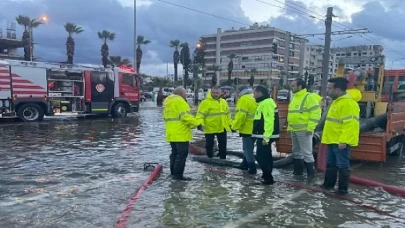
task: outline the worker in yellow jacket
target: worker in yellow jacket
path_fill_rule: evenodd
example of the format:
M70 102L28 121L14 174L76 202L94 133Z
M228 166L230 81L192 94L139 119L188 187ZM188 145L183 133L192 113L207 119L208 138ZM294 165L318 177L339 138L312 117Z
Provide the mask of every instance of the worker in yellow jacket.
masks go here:
M226 159L227 139L227 132L230 132L232 123L231 116L228 105L225 99L220 98L221 94L221 90L218 86L214 86L211 88L211 92L207 93L206 99L203 100L199 106L197 112L196 117L198 121L203 127L206 140L206 146L207 156L211 158L213 157L214 140L216 135L218 141L219 155L220 159Z
M183 176L187 155L188 157L189 146L189 142L192 138L192 133L191 128L201 127L196 119L190 112L190 108L186 100L187 95L186 90L182 87L177 87L173 92L173 94L167 97L164 101L163 117L165 122L166 136L166 141L170 143L172 149L170 157L170 171L174 179L181 180L190 180L190 178Z
M292 148L294 169L293 174L299 176L303 175L304 165L307 172L307 178L312 180L315 176L314 161L312 140L315 129L321 117L321 110L319 105L319 101L315 98L314 94L307 91L305 81L301 79L297 79L291 82L291 89L294 95L289 105L287 119L287 131L290 132L292 140Z
M279 120L278 109L276 104L272 98L270 98L270 94L267 88L260 85L255 88L254 93L255 101L259 104L255 113L253 126L252 137L255 140L256 144L257 161L263 173L262 177L263 179L262 184L266 185L270 185L274 184L274 180L272 174L273 165L272 150L272 146L271 144L279 139Z
M360 109L358 104L351 95L347 94L346 89L347 91L348 80L342 77L328 79L328 94L333 100L329 108L326 119L321 141L323 144L327 144L328 149L327 156L327 168L325 173L324 182L321 187L328 189L334 188L337 180L337 173L339 173L338 191L335 193L343 195L348 193L348 189L350 177L350 151L352 147L357 146L359 141L360 127L359 119Z
M311 93L316 101L317 101L320 107L322 104L322 98L323 100L322 96L318 95L320 94L315 93Z
M257 104L253 96L253 90L246 86L241 86L239 89L240 91L238 100L236 106L235 114L231 129L233 131L239 131L239 136L242 137L243 152L244 154L243 160L241 164L238 168L245 170L248 170L248 174L256 174L257 172L255 163L254 150L254 142L251 136L253 129L253 123L255 112L256 112Z

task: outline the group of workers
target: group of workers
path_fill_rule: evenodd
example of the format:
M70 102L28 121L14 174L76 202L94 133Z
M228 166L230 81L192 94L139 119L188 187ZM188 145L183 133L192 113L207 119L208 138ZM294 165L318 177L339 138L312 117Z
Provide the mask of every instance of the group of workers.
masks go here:
M189 147L189 142L192 138L192 128L197 128L205 133L207 157L213 158L214 138L218 139L219 159L226 159L227 139L227 132L238 132L242 140L244 157L238 168L245 170L250 174L257 174L255 159L262 170L263 185L271 185L275 182L272 173L273 166L272 149L272 143L279 139L279 118L277 105L271 97L268 88L259 85L253 90L245 86L240 87L239 98L236 105L233 121L227 102L221 98L221 91L219 87L213 86L205 99L200 104L195 117L191 114L189 106L186 101L186 90L182 87L177 87L172 94L164 100L164 118L166 130L166 140L170 143L172 150L170 157L170 171L174 179L183 180L191 180L183 175ZM339 173L338 189L336 193L341 194L347 194L348 190L350 174L349 156L351 147L358 145L359 133L359 107L357 103L356 92L348 90L349 82L346 78L339 77L329 79L327 88L328 94L332 101L325 115L321 143L327 144L328 151L327 158L327 167L322 188L333 189L337 181L337 177ZM320 106L322 98L318 95L307 91L305 81L297 79L292 82L291 87L293 97L288 106L287 131L291 136L294 168L293 175L302 176L305 168L309 180L315 177L314 157L312 153L314 132L321 119L322 112ZM256 143L256 159L254 153L254 147Z

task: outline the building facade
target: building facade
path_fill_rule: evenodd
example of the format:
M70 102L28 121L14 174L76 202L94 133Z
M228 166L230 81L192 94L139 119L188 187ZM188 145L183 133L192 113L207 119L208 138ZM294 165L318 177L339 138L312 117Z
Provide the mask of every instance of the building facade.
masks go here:
M278 83L281 77L285 81L296 77L303 74L304 70L303 61L303 55L305 48L305 43L307 40L295 38L291 33L283 30L268 26L255 24L247 28L243 27L239 29L234 29L223 31L219 27L216 34L206 35L202 36L201 39L205 46L205 63L208 70L212 66L218 66L220 70L215 72L207 70L207 80L211 80L211 75L216 75L217 79L217 84L222 84L228 80L228 65L231 60L231 55L235 56L232 60L233 64L233 68L231 76L231 81L238 77L241 84L247 84L251 76L254 76L254 84L271 84ZM273 43L277 44L276 53L273 52Z
M21 38L17 38L16 33L16 26L15 22L7 22L7 28L4 33L2 28L0 28L0 58L9 59L24 60L24 57L18 54L18 48L22 48L23 47L23 43L21 40Z
M350 58L351 59L359 59L361 63L357 64L346 64L345 67L350 68L360 68L366 71L374 70L375 67L378 67L378 64L374 64L369 60L372 58L377 57L383 55L384 47L381 45L360 45L356 46L342 47L336 48L332 48L331 51L335 57L337 61L336 62L336 66L340 59ZM333 73L336 73L336 69L335 72Z
M322 45L309 45L305 47L305 48L303 64L304 66L304 71L308 72L309 75L313 75L314 77L315 86L319 86L321 85L321 81L323 68L323 64L324 46ZM330 54L329 65L329 73L328 78L330 78L336 71L337 64L335 55L331 52Z

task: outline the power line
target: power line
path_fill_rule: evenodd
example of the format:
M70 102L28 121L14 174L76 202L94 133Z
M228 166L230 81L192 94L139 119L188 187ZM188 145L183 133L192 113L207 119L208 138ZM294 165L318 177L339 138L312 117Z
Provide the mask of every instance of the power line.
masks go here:
M251 26L251 24L248 24L231 19L223 17L209 13L202 11L191 8L177 4L170 2L169 2L162 0L156 0L163 3L164 3L181 8L196 12L202 14L203 14L214 17L224 20L239 24L247 26Z
M367 34L363 36L365 36L369 38L369 39L364 38L366 37L360 36L360 37L372 43L376 43L388 48L395 52L400 53L398 54L403 55L403 53L402 53L374 38ZM290 4L295 5L308 11L309 12L313 13L322 17L322 15L313 11L310 10L305 7L301 6L296 3L291 1L292 0L285 0ZM334 24L340 25L342 25L338 27L345 28L354 29L354 27L351 27L339 22L335 21L334 20ZM355 23L351 23L361 28L366 27ZM279 0L275 0L275 1L280 2ZM316 19L319 19L315 17L313 17Z
M356 30L350 30L338 31L334 31L329 34L333 35L338 35L355 34L360 34L371 33L366 29L358 29ZM312 34L303 34L295 35L296 37L303 36L313 36L322 35L326 35L326 33L314 33Z

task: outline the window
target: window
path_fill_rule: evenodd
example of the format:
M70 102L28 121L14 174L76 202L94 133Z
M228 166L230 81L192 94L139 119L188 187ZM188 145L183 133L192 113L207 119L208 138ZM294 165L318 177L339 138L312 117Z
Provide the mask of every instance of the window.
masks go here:
M93 71L91 75L95 77L92 77L92 81L95 83L106 83L107 79L107 73L105 72L99 72Z
M134 79L134 75L132 74L123 74L122 79L122 83L125 85L129 85L133 87L135 86Z
M405 76L399 76L398 80L398 84L405 84Z

